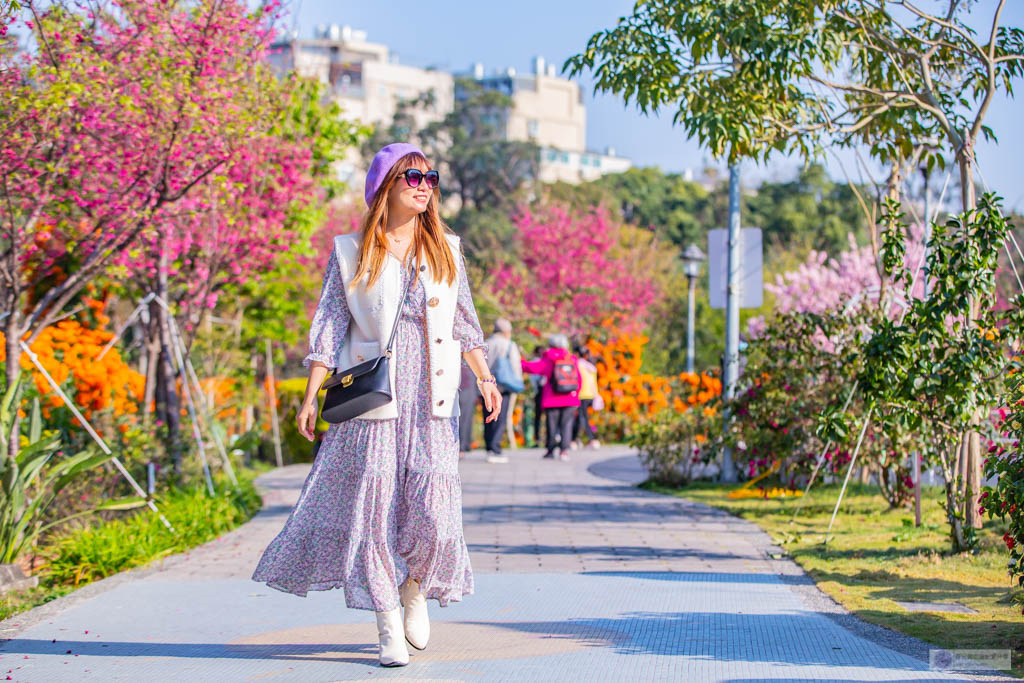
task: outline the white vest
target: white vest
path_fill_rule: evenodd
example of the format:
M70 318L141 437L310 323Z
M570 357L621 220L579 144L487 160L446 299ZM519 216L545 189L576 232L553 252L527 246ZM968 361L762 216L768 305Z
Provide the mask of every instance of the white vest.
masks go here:
M366 289L367 274L354 288L349 286L357 268L361 233L335 236L334 244L351 320L342 349L338 350L339 371L373 359L384 353L403 292L401 266L396 258L386 257L381 275L372 288ZM433 417L445 418L459 416L458 388L460 383L461 345L453 336L459 284L457 276L450 287L445 280L436 282L428 264L426 270L418 273L426 292L426 333L431 406ZM396 403L393 399L390 403L361 415L359 419L391 419L399 417ZM402 359L397 356L397 348L393 347L393 355L389 364L392 393L394 397L396 369L402 365ZM461 255L458 236L446 235L456 264Z

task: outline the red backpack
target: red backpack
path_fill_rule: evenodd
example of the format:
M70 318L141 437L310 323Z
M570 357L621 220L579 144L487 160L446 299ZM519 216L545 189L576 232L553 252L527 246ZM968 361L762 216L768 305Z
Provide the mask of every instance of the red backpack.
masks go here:
M568 394L579 390L579 377L577 371L576 360L574 356L568 355L567 356L554 362L551 380L551 387L554 392L560 394Z

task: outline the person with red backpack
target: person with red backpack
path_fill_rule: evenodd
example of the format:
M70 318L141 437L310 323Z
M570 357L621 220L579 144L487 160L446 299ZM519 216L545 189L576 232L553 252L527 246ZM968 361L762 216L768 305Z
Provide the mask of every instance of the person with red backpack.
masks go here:
M568 460L568 456L573 428L580 403L579 392L581 385L581 375L578 363L578 358L569 351L569 340L564 334L554 334L549 337L550 348L544 351L540 359L533 361L523 360L521 364L524 372L545 377L546 381L542 387L541 406L546 418L547 433L545 458Z

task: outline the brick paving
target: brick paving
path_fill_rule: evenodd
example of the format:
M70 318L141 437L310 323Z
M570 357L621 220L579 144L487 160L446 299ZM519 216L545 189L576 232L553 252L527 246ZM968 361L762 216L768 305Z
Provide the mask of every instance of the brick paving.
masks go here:
M642 491L631 485L642 475L635 458L622 449L577 452L570 462L543 461L533 450L512 451L509 465L490 465L477 453L462 462L465 530L477 579L476 594L443 610L432 606L433 632L430 646L403 669L377 668L375 631L370 614L345 608L340 591L314 593L302 600L248 580L259 554L281 527L309 467L291 466L262 476L266 507L250 523L201 548L149 568L110 578L0 625L0 676L22 681L122 681L215 680L327 681L384 678L419 680L596 681L649 680L705 681L806 680L861 681L929 681L970 680L928 670L926 644L860 623L821 595L791 561L772 558L771 540L754 525L704 505Z

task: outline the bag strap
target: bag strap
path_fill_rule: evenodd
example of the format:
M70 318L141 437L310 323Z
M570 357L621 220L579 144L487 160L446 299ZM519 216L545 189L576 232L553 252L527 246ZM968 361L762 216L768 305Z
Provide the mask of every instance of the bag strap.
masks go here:
M418 274L414 271L410 275L410 280L406 287L400 303L397 310L395 319L386 349L385 354L390 357L393 344L397 329L398 323L401 317L403 308L408 296L410 290ZM426 270L426 264L419 266L419 271L422 272Z

